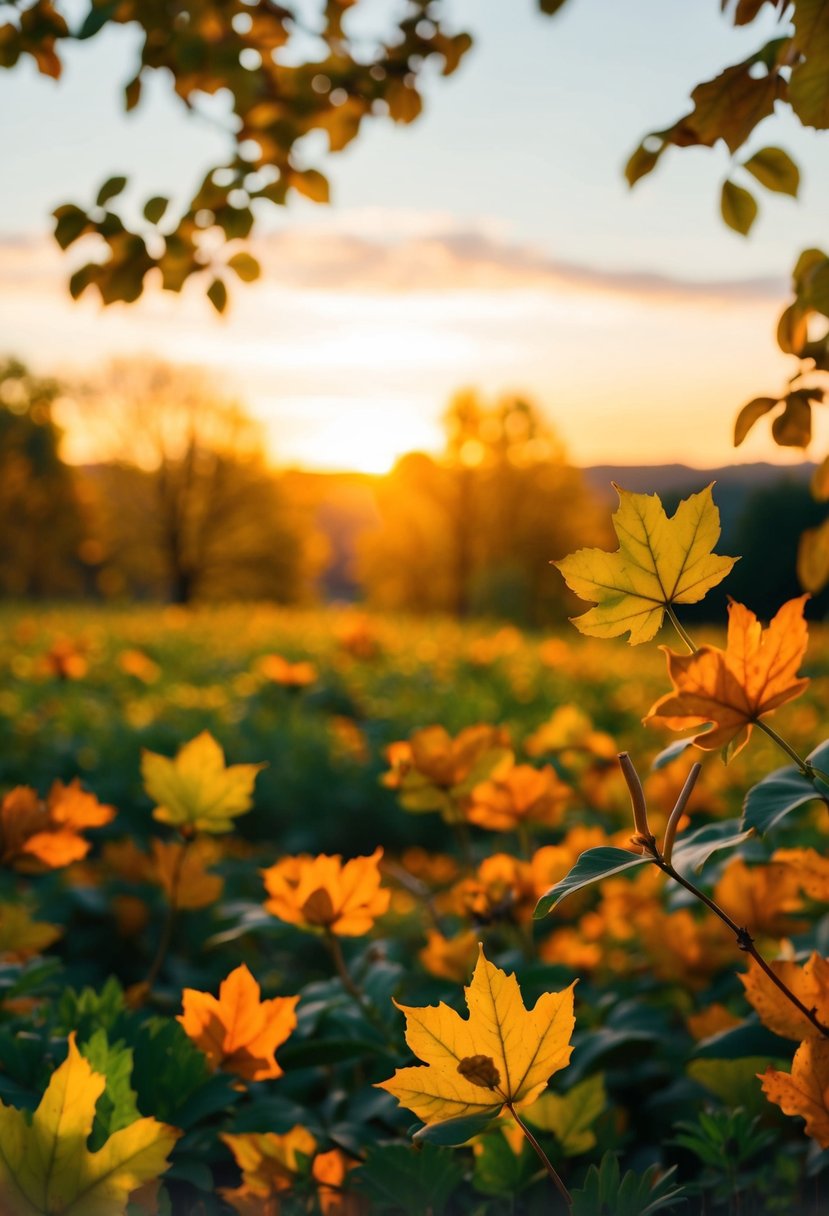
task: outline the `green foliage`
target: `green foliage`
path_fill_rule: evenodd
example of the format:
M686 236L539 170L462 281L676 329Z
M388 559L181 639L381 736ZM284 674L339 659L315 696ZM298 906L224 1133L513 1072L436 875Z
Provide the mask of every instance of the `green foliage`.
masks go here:
M572 1216L652 1216L656 1213L674 1209L684 1201L684 1189L675 1185L673 1181L674 1169L660 1176L658 1166L652 1166L641 1175L628 1171L622 1176L616 1154L608 1153L603 1156L600 1167L590 1166L583 1189L573 1193Z
M795 810L816 800L826 801L829 796L829 743L825 742L808 755L807 762L813 766L813 775L809 778L793 765L784 767L769 774L749 790L745 798L742 822L745 827L763 834L775 828Z
M435 1216L443 1216L449 1201L463 1178L463 1169L456 1154L427 1144L415 1149L399 1144L384 1144L370 1149L359 1174L359 1188L380 1210L402 1212L409 1216L421 1216L426 1211L432 1211Z

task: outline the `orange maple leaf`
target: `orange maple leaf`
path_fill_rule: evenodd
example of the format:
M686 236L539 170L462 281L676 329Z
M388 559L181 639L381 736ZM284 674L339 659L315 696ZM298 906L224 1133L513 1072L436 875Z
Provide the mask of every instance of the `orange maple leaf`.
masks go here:
M769 1068L761 1076L763 1090L769 1100L780 1107L785 1114L802 1117L805 1121L805 1132L824 1149L829 1147L829 1041L808 1039L800 1045L794 1056L791 1074Z
M676 730L712 723L712 728L693 736L693 743L703 750L714 750L731 743L734 755L748 742L752 727L761 717L801 694L809 681L795 676L808 644L808 629L802 613L808 596L803 595L784 604L764 632L754 613L739 603L730 602L726 650L705 645L691 655L678 655L666 648L669 674L675 690L656 702L644 720L661 724Z
M287 1040L296 1025L295 1009L299 996L282 997L261 1001L259 986L246 965L242 964L227 976L220 986L218 999L210 994L187 988L183 993L183 1011L178 1019L188 1036L205 1054L210 1064L248 1080L260 1080L278 1077L283 1073L275 1058L275 1050Z
M67 785L59 781L54 782L46 799L40 799L34 789L22 786L11 789L0 805L0 863L24 871L60 868L82 859L92 846L81 834L84 829L102 826L114 819L115 811L112 807L102 804L75 779Z
M817 1029L780 990L754 961L750 959L747 974L738 976L744 987L747 998L758 1014L762 1023L776 1034L798 1041L818 1034ZM829 1019L829 961L814 952L802 966L794 960L775 960L770 965L773 971L794 995L824 1023Z

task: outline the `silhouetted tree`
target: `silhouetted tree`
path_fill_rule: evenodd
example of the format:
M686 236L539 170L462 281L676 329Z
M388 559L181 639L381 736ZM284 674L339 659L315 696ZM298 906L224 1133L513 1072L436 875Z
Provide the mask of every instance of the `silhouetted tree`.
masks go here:
M161 577L172 602L186 604L197 598L267 598L290 601L302 598L308 585L304 526L281 492L279 481L266 462L261 427L236 403L220 396L200 374L157 363L117 361L79 394L75 413L102 462L87 474L99 502L102 545L119 574L123 589L152 593Z
M470 390L455 396L445 416L447 442L440 461L418 453L404 457L378 492L381 526L362 540L359 566L369 599L382 607L511 617L526 623L537 623L564 614L567 592L551 570L548 562L578 547L604 539L606 523L580 472L568 466L560 443L532 405L517 397L506 397L491 406Z
M77 591L82 584L84 523L72 469L64 463L60 451L61 432L53 420L52 407L62 391L57 380L34 376L22 363L10 358L0 364L0 590L3 594L39 597Z

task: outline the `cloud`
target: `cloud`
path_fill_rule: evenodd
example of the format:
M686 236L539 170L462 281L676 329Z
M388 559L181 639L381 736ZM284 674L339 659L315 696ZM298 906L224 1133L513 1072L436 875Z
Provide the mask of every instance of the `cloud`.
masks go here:
M778 302L786 297L786 283L781 279L762 277L738 280L689 280L640 269L610 269L561 259L540 248L511 241L502 226L483 220L462 225L439 212L412 216L380 211L330 214L328 221L291 224L252 241L251 246L263 265L263 286L309 292L377 294L416 294L426 292L538 290L561 294L607 294L677 304ZM29 290L62 286L72 263L60 255L48 237L11 236L0 239L0 290Z
M300 290L397 293L430 291L537 289L557 292L608 293L677 303L778 301L785 297L786 285L783 279L762 277L740 280L688 280L644 270L613 270L560 259L536 247L511 242L500 230L483 226L426 231L409 230L389 236L378 223L380 235L372 237L355 230L320 229L310 225L283 230L258 239L255 246L269 282Z

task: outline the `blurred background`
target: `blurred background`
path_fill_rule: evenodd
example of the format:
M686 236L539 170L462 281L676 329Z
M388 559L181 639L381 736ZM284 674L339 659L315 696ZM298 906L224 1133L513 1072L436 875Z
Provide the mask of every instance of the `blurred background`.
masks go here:
M808 487L828 435L816 409L810 446L779 446L761 423L735 451L732 425L741 403L760 392L783 392L793 361L774 341L796 253L823 236L829 170L819 154L821 136L780 105L748 139L747 151L779 139L804 167L796 202L783 189L767 193L747 239L722 224L715 193L735 158L723 144L670 150L658 172L631 193L622 169L643 134L684 111L690 90L780 31L778 5L753 5L754 21L733 25L713 3L692 8L678 0L582 0L542 4L463 0L417 5L372 0L340 5L341 45L314 25L333 5L300 4L273 61L284 72L316 67L306 91L329 108L292 136L290 169L268 171L283 153L245 152L243 88L232 74L211 86L185 59L149 61L138 9L79 3L8 5L0 110L13 117L0 134L7 187L0 204L0 594L11 599L167 602L270 600L285 604L360 602L384 610L507 619L531 628L561 621L576 608L549 562L582 545L611 543L612 482L660 494L668 507L714 478L724 526L721 551L743 554L727 591L767 615L797 590L797 538L826 515ZM395 94L372 66L379 93L350 134L335 132L358 92L332 83L346 53L360 66L397 26L422 42ZM154 202L204 235L199 269L227 247L237 277L171 283L169 255L185 228L148 230ZM95 279L99 246L113 257L139 223L147 276ZM243 189L216 169L229 156L248 168ZM458 65L439 58L426 54L435 38L446 38ZM246 46L233 70L259 78ZM707 598L704 612L721 619L725 592ZM309 112L297 85L293 111Z

